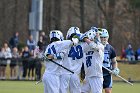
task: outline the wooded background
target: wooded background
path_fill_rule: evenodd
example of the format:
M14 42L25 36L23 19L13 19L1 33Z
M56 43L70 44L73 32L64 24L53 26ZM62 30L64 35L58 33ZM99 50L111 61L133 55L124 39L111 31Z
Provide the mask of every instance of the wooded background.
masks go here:
M120 55L122 47L126 48L129 42L130 43L131 43L133 48L135 50L140 47L140 0L44 0L43 3L43 30L46 34L47 35L49 34L50 30L56 29L60 30L64 33L64 37L66 34L68 29L72 26L77 26L80 28L81 32L85 32L90 29L91 26L94 26L106 28L109 32L110 36L109 42L113 45L116 50L118 55ZM0 0L0 32L1 30L0 37L0 44L2 45L3 42L8 41L13 34L14 32L18 31L20 36L20 42L25 43L26 39L27 39L30 32L28 26L29 28L29 13L31 10L31 0Z

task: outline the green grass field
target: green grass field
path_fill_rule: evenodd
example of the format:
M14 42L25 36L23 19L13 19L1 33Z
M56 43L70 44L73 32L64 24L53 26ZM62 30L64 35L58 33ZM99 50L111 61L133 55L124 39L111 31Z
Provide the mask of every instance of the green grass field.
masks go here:
M134 83L134 85L132 86L126 83L122 83L124 82L120 83L114 83L113 88L113 92L111 93L140 93L140 83Z
M37 85L35 85L35 81L0 81L0 93L43 93L43 84L41 83ZM125 63L127 64L122 63L118 63L120 70L120 75L126 79L131 78L132 81L140 81L140 63L135 64L131 64ZM130 84L125 83L121 82L123 83L114 82L113 88L113 92L111 93L140 93L140 83L134 83L134 85L132 86L128 85ZM8 79L10 75L10 70L8 65L7 68L6 73L7 79ZM113 79L114 80L122 80L114 76ZM43 67L42 72L43 74L44 69Z
M41 83L37 85L35 85L35 81L0 81L0 93L43 93L43 84ZM113 86L113 92L111 93L140 93L140 83L135 83L133 84L135 85L131 86L126 83L121 82L123 83L118 82L120 83L115 82Z
M120 69L120 74L118 75L120 75L126 79L131 78L132 81L140 81L140 63L135 64L131 64L125 63L127 64L119 63L118 64L118 65ZM119 78L115 77L112 78L115 80L121 80Z
M35 85L35 81L0 81L0 93L43 93L43 84L41 83L37 85Z

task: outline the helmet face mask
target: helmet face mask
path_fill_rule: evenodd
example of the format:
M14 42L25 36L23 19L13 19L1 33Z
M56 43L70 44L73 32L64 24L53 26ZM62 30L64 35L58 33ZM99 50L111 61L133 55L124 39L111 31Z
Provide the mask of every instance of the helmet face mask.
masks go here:
M71 36L75 34L76 35L80 35L80 31L78 27L72 27L70 28L69 29L67 33L66 38L67 39L71 39L73 37Z
M101 42L104 46L105 45L108 43L108 37L101 37Z
M50 36L50 41L62 41L64 38L62 32L58 30L52 30L50 33L49 38Z
M102 29L102 32L100 36L101 40L101 43L104 45L108 43L109 35L108 31L106 29Z

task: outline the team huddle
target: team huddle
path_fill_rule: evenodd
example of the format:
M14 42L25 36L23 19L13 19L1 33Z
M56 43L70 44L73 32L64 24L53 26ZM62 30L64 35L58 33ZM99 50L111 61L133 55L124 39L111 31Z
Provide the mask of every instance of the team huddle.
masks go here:
M47 47L45 52L45 56L48 60L45 61L46 68L42 78L42 80L44 84L44 93L101 93L104 88L106 93L111 93L112 83L112 78L111 74L107 70L102 67L105 67L111 69L113 74L117 75L119 74L119 70L117 66L116 55L114 49L108 42L109 35L107 30L102 28L91 27L91 29L83 34L80 31L78 27L71 27L68 31L66 36L66 40L65 41L62 32L58 30L52 30L49 35L50 39L50 43ZM84 63L85 77L82 83L80 82L80 78L79 76L81 72L82 63L83 65ZM50 61L52 60L66 68L68 69L65 69L58 65L57 65Z

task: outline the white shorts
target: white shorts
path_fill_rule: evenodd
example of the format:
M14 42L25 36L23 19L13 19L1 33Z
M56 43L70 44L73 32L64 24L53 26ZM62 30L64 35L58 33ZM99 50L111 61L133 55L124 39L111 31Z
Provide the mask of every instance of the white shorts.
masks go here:
M70 80L70 93L81 93L81 88L80 79L78 75L76 74L72 74Z
M43 73L43 78L42 79L44 86L44 93L59 93L60 86L60 82L59 75L52 74L46 73L44 75Z
M99 77L89 77L85 78L85 79L82 86L82 91L81 89L82 93L102 93L103 85L103 78Z
M69 90L69 86L71 74L62 74L64 75L60 75L60 93L67 93Z

